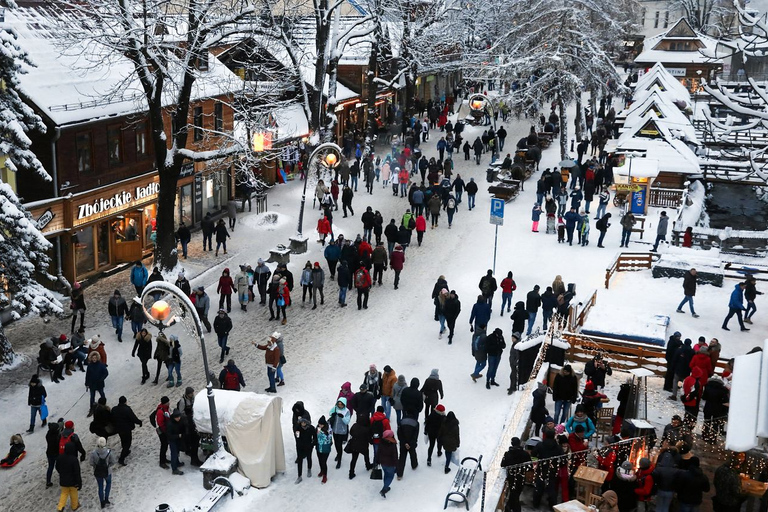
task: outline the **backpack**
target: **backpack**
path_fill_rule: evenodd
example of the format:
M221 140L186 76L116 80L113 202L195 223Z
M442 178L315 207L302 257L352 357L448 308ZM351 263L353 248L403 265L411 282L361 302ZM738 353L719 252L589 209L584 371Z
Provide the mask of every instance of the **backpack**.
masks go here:
M70 435L66 436L61 436L59 440L59 454L63 454L64 453L66 444L74 437L74 433L73 431Z
M383 420L377 420L372 423L372 439L379 439L383 436L384 428L383 424Z
M94 469L94 476L97 478L106 478L109 473L109 466L108 461L112 450L108 450L107 456L103 458L97 456L97 460Z
M416 228L416 224L415 220L413 216L411 216L408 222L408 229L410 229L412 230Z
M156 408L149 416L149 421L152 426L152 427L156 428L158 427L156 418L157 410Z
M447 202L447 207L450 209L455 209L456 206L455 201L453 198L449 198Z
M227 390L237 390L239 387L239 379L237 373L233 371L227 370L222 387Z
M361 288L367 286L367 283L365 277L365 273L363 269L359 269L361 270L356 271L354 280L355 282L355 287L357 288Z

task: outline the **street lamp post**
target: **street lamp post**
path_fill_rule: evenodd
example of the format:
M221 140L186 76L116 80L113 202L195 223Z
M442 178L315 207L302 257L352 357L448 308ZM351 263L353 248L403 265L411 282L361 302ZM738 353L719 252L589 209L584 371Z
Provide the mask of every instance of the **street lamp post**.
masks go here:
M341 163L342 151L340 147L334 143L328 142L319 145L311 154L307 162L307 168L303 188L297 228L297 236L291 239L291 252L298 253L302 253L307 251L307 247L306 238L303 234L303 221L306 199L307 185L314 167L321 166L326 169L332 169L336 167Z
M221 449L223 445L220 433L217 412L209 368L205 344L203 327L199 316L193 304L183 291L171 283L156 281L147 285L141 294L140 302L149 323L162 330L180 322L190 331L189 319L191 319L194 327L193 334L199 338L205 375L208 402L210 412L212 436L217 451ZM144 304L145 299L154 295L161 294L160 299L153 302L148 312ZM167 300L169 295L171 302Z
M471 110L475 112L482 112L489 116L493 121L494 131L496 130L495 108L492 101L486 96L482 94L476 93L469 97L468 102Z

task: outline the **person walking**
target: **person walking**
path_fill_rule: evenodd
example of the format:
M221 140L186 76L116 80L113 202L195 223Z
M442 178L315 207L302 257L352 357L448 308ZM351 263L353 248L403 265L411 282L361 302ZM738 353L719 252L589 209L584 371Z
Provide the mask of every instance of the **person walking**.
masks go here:
M373 251L371 258L371 262L373 265L374 272L373 277L373 282L382 285L382 281L383 273L386 269L388 262L388 255L387 251L384 247L382 242L377 242L376 248Z
M314 446L317 444L317 437L315 429L312 426L309 418L303 415L294 426L294 434L296 441L298 476L295 482L297 484L302 482L303 464L305 458L307 462L307 477L312 477L312 455Z
M621 242L620 247L628 247L632 230L636 222L635 216L631 211L627 211L622 218L620 222L622 227L622 231Z
M539 293L540 285L535 285L532 291L528 292L526 299L526 310L528 314L528 319L527 336L530 336L535 322L538 310L542 303L541 296Z
M182 413L176 409L171 415L167 423L166 435L171 458L170 462L173 475L181 476L185 473L178 468L183 467L184 463L179 460L179 454L181 450L182 438L184 427L182 421Z
M209 211L201 221L201 226L203 237L203 251L209 251L213 250L212 243L212 238L215 231L215 225L210 213Z
M91 452L89 461L94 470L94 476L97 482L98 492L101 508L105 508L107 505L111 505L109 498L112 482L112 468L116 461L116 457L112 450L107 447L107 440L103 437L97 438L97 448ZM77 509L73 505L73 510Z
M47 406L45 401L47 396L46 390L37 374L33 374L28 384L28 406L30 406L30 427L26 432L32 434L34 430L37 415L40 414L41 420L41 427L45 427L47 423Z
M337 283L339 287L339 291L338 302L341 307L346 307L346 296L347 290L352 288L352 276L346 260L341 260L341 265L339 266Z
M606 213L596 222L595 227L600 233L597 246L600 248L605 248L602 244L608 228L610 227L610 219L612 215L611 213Z
M349 185L345 184L342 191L342 203L343 217L346 218L347 216L347 209L349 209L350 215L354 216L354 212L352 206L352 202L354 195L354 193L352 189Z
M240 265L240 272L234 276L234 280L233 289L237 294L238 301L240 304L242 311L247 311L247 306L249 302L249 286L250 280L246 270L246 265Z
M131 329L134 337L142 330L146 321L146 317L139 297L134 297L129 308L127 317L131 322Z
M251 342L257 349L265 351L265 361L269 383L269 387L264 390L268 393L277 393L275 378L276 370L280 362L280 350L274 338L270 337L267 344L258 344L254 341Z
M399 453L399 457L396 471L398 480L402 479L407 458L410 456L412 470L416 470L418 466L418 458L416 448L418 443L419 429L419 423L417 417L405 416L398 426L398 436L400 444Z
M610 200L610 193L607 187L604 187L599 195L599 201L598 206L594 220L600 220L606 214L606 210Z
M461 310L461 303L455 290L451 290L445 298L442 307L442 315L444 318L449 331L448 344L452 344L455 328L456 321Z
M355 472L357 460L361 454L363 456L366 472L372 468L369 456L369 444L378 442L377 437L372 439L371 426L365 417L360 416L349 430L349 439L347 443L346 451L351 454L351 458L349 472L349 480L354 479L356 475ZM375 449L378 444L374 444Z
M370 289L372 285L371 277L367 270L364 266L357 269L354 274L354 285L357 290L357 305L359 310L368 308L368 298Z
M144 288L146 286L149 275L147 270L142 264L141 260L136 260L130 274L130 282L134 287L136 291L137 296L141 296Z
M573 235L577 225L581 220L581 216L577 213L576 209L572 207L564 216L565 223L565 227L567 234L567 240L570 247L573 243Z
M465 189L468 199L467 204L468 202L468 209L471 211L475 206L475 201L476 195L478 191L478 186L473 177L469 179L471 180L466 184Z
M384 498L391 489L391 484L394 479L399 460L397 446L397 441L392 430L385 430L382 435L382 440L378 452L378 460L382 467L383 477L383 484L379 494Z
M208 314L210 306L210 298L205 292L204 286L198 286L195 291L195 298L194 303L195 309L201 321L206 328L209 334L212 330L211 324L208 319Z
M142 328L136 335L134 345L132 351L132 357L138 356L141 363L142 375L141 385L143 385L150 377L150 372L148 368L148 362L152 357L152 337L146 328Z
M61 452L58 456L55 467L59 474L61 491L57 509L59 512L63 512L68 500L73 511L78 510L80 506L78 498L78 492L82 487L80 464L77 458L77 445L73 442L66 442L63 446Z
M442 404L438 404L425 420L425 434L429 441L427 465L431 467L431 461L434 448L437 444L437 456L442 457L442 445L438 440L440 429L445 419L445 408Z
M214 332L216 333L219 346L221 350L219 363L223 363L224 357L228 355L230 350L227 344L229 334L233 326L231 319L227 314L224 309L219 309L216 317L213 323Z
M491 389L491 385L496 386L500 386L495 380L496 373L500 362L502 353L506 345L503 336L503 332L500 328L496 328L493 332L486 337L485 344L488 361L488 370L486 376L486 389ZM446 447L446 452L449 451Z
M460 435L459 422L453 411L449 411L440 428L438 436L438 441L442 446L445 453L445 460L444 473L447 474L451 471L450 464L454 454L460 446Z
M439 369L432 369L429 377L425 381L421 388L421 392L424 398L425 408L424 406L425 420L438 404L440 400L444 399L443 386L439 376Z
M764 294L761 292L756 290L756 278L752 275L748 275L745 282L746 283L746 287L744 291L744 296L747 301L747 307L744 316L744 322L747 323L752 324L751 318L757 310L755 303L756 296Z
M668 228L669 218L667 215L666 211L662 211L659 220L657 228L657 234L655 242L651 252L657 252L658 246L661 241L666 240L666 237Z
M95 406L95 396L98 391L101 398L106 398L104 392L105 381L109 374L107 367L101 360L99 352L94 351L89 354L88 361L89 362L85 377L85 389L90 391L90 408L88 416L92 416Z
M112 326L115 330L119 342L122 342L122 338L123 324L125 319L128 314L128 308L125 300L121 295L120 289L116 289L108 302L108 312L111 318Z
M254 280L260 296L260 305L265 305L267 296L267 288L269 284L271 275L271 271L262 258L258 258L257 265L254 271Z
M316 434L316 448L318 460L320 468L320 472L318 476L322 478L321 482L324 484L327 482L327 474L328 472L327 461L331 451L332 443L332 434L328 426L325 416L321 416L318 422ZM372 171L370 171L371 176L368 179L367 186L372 188L373 178Z
M246 386L242 373L236 365L233 359L229 359L226 366L220 371L218 378L221 388L222 389L233 391L240 391L242 387Z
M539 203L534 203L532 210L531 218L532 222L532 227L531 231L537 233L541 214L542 212L541 207Z
M219 309L223 309L226 300L227 309L227 313L231 312L231 297L234 287L234 282L230 274L229 268L225 268L220 276L217 287L217 291L220 295L219 302Z
M317 297L319 293L321 299L320 304L324 305L324 290L325 274L324 270L320 267L320 263L316 261L311 271L311 282L312 290L313 310L317 308Z
M121 396L117 405L111 409L111 417L115 430L119 436L121 444L121 451L119 455L118 462L122 467L126 465L125 459L131 454L132 438L132 432L138 424L140 428L144 423L137 418L131 407L127 405L127 397Z
M492 304L493 296L498 287L495 277L493 277L493 271L490 269L488 269L486 275L482 277L480 281L478 286L485 300L492 309Z
M471 312L469 321L470 325L470 333L479 326L487 326L491 316L491 307L483 294L477 296L477 302L474 304Z
M731 330L727 326L731 318L736 315L742 332L751 330L746 328L743 321L742 312L746 309L743 304L744 298L744 290L746 289L747 283L743 282L735 285L734 289L730 296L728 307L729 307L729 313L725 318L722 325L722 329L727 331Z
M168 382L167 387L174 387L173 371L175 370L176 374L176 379L175 386L179 388L182 384L182 378L180 370L181 366L182 349L180 345L180 341L176 335L169 335L169 342L170 346L169 357L167 362L168 374Z
M400 244L396 244L394 250L391 255L390 260L390 267L394 272L394 289L398 289L399 284L400 280L400 275L403 269L405 260L405 254L403 248ZM378 282L381 284L381 281Z
M694 318L698 318L700 316L694 312L694 297L696 293L697 279L697 272L695 268L692 268L684 274L683 284L684 298L678 306L675 312L684 313L682 309L685 304L688 303L691 313Z
M435 193L431 197L428 202L428 210L431 217L431 229L435 229L438 225L438 224L442 203L441 199L439 195Z
M329 423L333 436L333 444L335 445L336 455L335 459L336 463L336 470L341 467L344 442L346 442L349 434L349 425L351 418L351 414L347 404L347 397L341 397L337 399L335 406L329 412ZM361 417L366 422L367 418Z
M505 278L501 281L500 286L502 290L502 295L501 316L503 316L505 307L505 305L508 313L511 311L513 293L516 289L516 284L513 278L513 274L510 270Z
M158 384L160 371L162 366L167 364L170 358L171 343L163 331L160 331L156 338L156 344L153 358L157 361L156 376L153 382L156 386Z
M215 256L217 257L219 253L219 249L223 247L223 252L226 256L227 253L226 240L231 237L226 227L225 223L223 219L219 219L215 229L216 240L217 244L215 251ZM230 225L232 222L230 219Z
M176 232L176 238L182 247L182 255L184 259L187 259L188 249L188 245L191 240L191 233L189 229L182 220Z

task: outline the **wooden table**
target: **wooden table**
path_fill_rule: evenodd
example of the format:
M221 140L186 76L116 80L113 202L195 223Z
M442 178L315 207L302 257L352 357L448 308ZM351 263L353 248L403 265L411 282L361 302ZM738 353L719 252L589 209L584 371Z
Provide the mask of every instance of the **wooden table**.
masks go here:
M574 479L577 484L576 499L586 505L590 494L595 494L600 495L599 490L607 477L608 473L605 471L581 465L574 474Z
M562 503L553 506L554 512L584 512L589 509L584 504L577 500L572 500L567 502Z

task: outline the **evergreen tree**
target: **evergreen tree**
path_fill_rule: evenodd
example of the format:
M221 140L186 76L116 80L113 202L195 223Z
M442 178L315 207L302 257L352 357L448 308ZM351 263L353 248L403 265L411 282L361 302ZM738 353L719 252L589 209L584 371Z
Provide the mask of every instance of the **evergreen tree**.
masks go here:
M52 244L42 234L30 214L23 206L10 185L0 181L0 306L11 308L15 319L31 314L61 313L62 306L52 293L38 282L38 278L56 280L48 271L50 259L47 253ZM0 30L0 135L0 163L6 170L14 172L20 169L33 170L50 182L51 178L30 149L31 142L25 133L32 130L46 130L42 121L19 97L17 75L23 72L22 65L31 65L27 55L17 46L15 34L6 30ZM12 363L14 350L0 325L0 365Z

